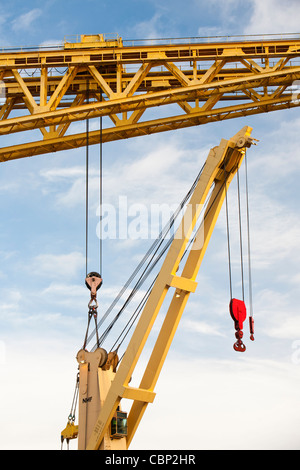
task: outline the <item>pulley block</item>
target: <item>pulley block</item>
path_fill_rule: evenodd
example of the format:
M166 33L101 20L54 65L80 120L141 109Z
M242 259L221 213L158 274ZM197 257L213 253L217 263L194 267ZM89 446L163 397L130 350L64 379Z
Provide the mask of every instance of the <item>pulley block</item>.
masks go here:
M101 277L101 275L96 272L92 272L88 274L85 280L85 283L88 289L91 290L91 294L95 294L96 296L96 292L101 286L103 281Z
M233 347L235 351L244 352L246 348L242 341L243 335L243 324L246 319L247 315L246 307L244 301L237 299L231 299L229 308L231 317L233 319L236 331L235 335L237 340Z

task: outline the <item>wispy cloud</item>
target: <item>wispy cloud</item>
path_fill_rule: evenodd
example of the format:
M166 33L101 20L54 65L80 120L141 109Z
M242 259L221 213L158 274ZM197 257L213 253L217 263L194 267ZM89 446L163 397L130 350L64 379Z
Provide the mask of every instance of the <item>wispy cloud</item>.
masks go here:
M288 2L284 2L284 8L282 0L252 0L252 8L253 12L248 23L245 27L245 34L290 33L294 33L299 31L300 4L298 0L291 0Z
M189 176L194 174L195 161L204 161L205 150L201 152L197 151L187 150L179 140L173 137L173 139L157 140L156 147L145 149L143 142L132 143L129 148L125 149L114 162L104 166L104 203L113 204L117 202L120 195L128 196L129 202L138 201L145 204L162 203L161 192L161 183L164 188L164 199L170 203L178 203L191 184L194 177ZM51 191L55 185L57 207L74 207L83 202L85 195L85 168L81 166L68 167L52 168L42 171L41 175L46 183L51 183ZM99 171L92 167L89 171L89 189L91 194L90 203L96 200L92 195L96 195L99 190ZM44 191L50 190L50 185L45 184ZM159 186L156 181L160 181ZM60 182L64 184L59 186Z
M84 265L84 257L82 253L78 252L70 252L72 253L60 254L41 254L37 256L33 261L32 266L29 268L31 269L50 278L62 279L65 275L69 281L73 277L77 275L80 270Z
M83 177L84 175L84 168L80 166L76 166L72 167L68 167L44 169L40 172L41 176L47 180L51 182L64 179L72 179L78 177Z
M43 169L40 174L44 182L43 189L44 194L47 194L55 192L55 199L56 207L60 208L63 207L71 207L76 205L84 200L85 188L85 170L83 166L74 166L72 167L59 167ZM91 189L93 186L93 175L91 172L89 184Z
M153 17L147 20L141 22L136 25L134 29L136 37L139 38L147 39L160 37L162 36L160 28L159 23L161 19L161 15L160 13L156 13Z
M25 31L29 30L32 26L33 22L37 19L42 15L42 10L38 8L35 8L19 16L12 21L12 29L14 32L21 31Z
M295 449L299 448L298 430L299 413L298 400L299 378L299 368L291 363L279 363L268 359L252 360L243 358L227 360L195 359L182 358L173 351L173 356L168 358L157 385L158 401L141 423L132 445L132 449L151 449L151 436L155 436L155 449L175 449L178 442L178 427L170 426L166 435L165 430L156 424L163 418L167 422L172 422L175 412L177 422L180 423L180 446L185 449L222 450ZM236 423L247 423L246 427L240 426L240 432L236 433ZM177 383L175 387L170 401L170 384ZM237 389L242 390L242 395L238 396ZM177 380L179 372L181 380Z
M211 323L206 322L202 321L195 321L186 319L188 320L182 320L182 327L188 334L188 332L199 333L202 335L215 336L224 336L224 334L223 333L219 331L219 325L217 326Z

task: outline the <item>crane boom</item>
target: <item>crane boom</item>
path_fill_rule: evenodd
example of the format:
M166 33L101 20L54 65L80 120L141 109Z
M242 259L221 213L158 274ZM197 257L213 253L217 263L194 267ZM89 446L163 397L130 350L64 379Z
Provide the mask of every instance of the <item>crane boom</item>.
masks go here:
M250 127L246 126L229 140L222 139L220 145L211 149L191 198L155 282L124 356L115 373L112 367L106 366L103 351L100 347L93 352L81 350L78 354L80 384L79 399L79 448L88 450L107 449L125 449L129 447L148 404L153 402L155 397L154 389L189 296L197 287L196 277L224 200L227 189L243 159L246 147L250 147L253 142ZM133 373L161 308L170 289L174 290L173 295L139 387L135 388L129 385ZM133 401L128 417L128 425L127 436L117 436L121 439L114 440L110 433L110 427L124 397ZM181 274L177 274L180 262L193 233L205 202L207 202L202 223L193 242ZM100 413L95 413L96 408Z
M298 35L274 35L267 37L221 38L216 42L203 38L191 38L137 42L123 41L120 37L88 36L83 35L74 42L66 41L57 47L0 51L0 89L5 88L5 98L1 94L0 123L0 135L24 133L34 130L40 130L41 139L35 140L22 138L21 143L0 148L0 162L86 146L87 134L72 132L72 123L101 116L110 118L101 135L102 143L229 119L299 106L300 100L294 99L292 86L300 77L299 57L300 53L300 39ZM179 114L173 111L162 117L158 109L172 104L178 107ZM100 143L99 130L89 132L88 140L90 145ZM153 110L148 117L147 110Z

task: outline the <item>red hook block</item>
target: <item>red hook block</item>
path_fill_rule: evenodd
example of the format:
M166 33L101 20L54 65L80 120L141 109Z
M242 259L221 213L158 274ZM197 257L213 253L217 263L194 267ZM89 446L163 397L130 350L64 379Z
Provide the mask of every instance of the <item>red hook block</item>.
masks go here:
M242 343L243 333L243 324L247 316L247 313L245 304L243 301L236 299L231 299L229 308L231 316L233 320L235 325L237 342L233 346L236 351L243 352L246 350L246 346Z
M254 320L252 316L249 316L249 320L250 336L250 340L253 341L254 341Z

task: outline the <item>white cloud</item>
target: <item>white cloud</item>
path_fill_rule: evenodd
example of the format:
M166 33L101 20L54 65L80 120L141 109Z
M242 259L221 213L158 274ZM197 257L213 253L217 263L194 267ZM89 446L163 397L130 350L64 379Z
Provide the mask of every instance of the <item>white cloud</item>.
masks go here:
M190 332L204 334L202 335L217 336L224 336L224 334L219 331L219 324L218 326L214 324L205 322L203 321L196 321L185 319L183 319L181 324L181 328L182 328L188 333Z
M131 449L154 449L245 450L260 450L299 449L298 423L300 418L298 402L299 388L299 367L290 362L280 364L267 359L263 360L245 359L240 357L229 360L210 360L204 359L184 360L173 352L173 357L167 359L156 387L157 396L153 404L149 405L133 441Z
M12 27L13 31L25 31L29 30L32 26L32 23L38 18L42 15L42 10L38 8L35 8L26 13L21 15L14 19L12 23Z
M229 360L191 359L172 350L167 359L157 383L154 403L149 405L133 439L130 449L166 449L201 450L234 449L299 450L299 367L291 362L280 363L265 359L246 359L236 355ZM0 389L0 410L2 427L6 430L1 436L1 449L60 449L60 431L65 427L73 396L77 369L76 355L77 351L74 347L74 338L66 338L66 342L50 337L32 338L28 332L26 338L6 344L5 363L1 365L3 385ZM14 421L16 416L19 423L26 423L26 432L16 441ZM47 434L38 433L46 409L47 416ZM69 447L76 449L77 443L76 439ZM23 367L32 363L35 367ZM6 393L8 383L10 392ZM17 401L18 407L13 406Z
M125 155L123 166L120 164L120 160L113 166L109 170L106 174L106 181L107 188L113 188L118 187L118 194L124 194L134 201L138 201L145 204L160 203L177 204L188 190L193 182L195 176L195 167L197 171L200 166L200 161L204 162L203 155L207 155L207 151L192 150L185 147L180 140L174 136L170 139L158 140L154 149L150 147L146 148L143 144L138 143L131 151L130 157ZM111 191L110 198L115 197L115 191Z
M130 145L126 150L119 154L115 162L104 166L104 197L103 202L107 204L118 204L118 196L127 196L130 204L137 201L149 205L153 203L159 204L166 202L171 205L177 204L192 184L197 164L203 163L207 154L207 150L196 151L186 150L178 138L158 140L155 149L147 147L139 142ZM85 201L85 168L77 166L66 168L52 168L41 171L41 175L47 184L42 187L44 192L56 190L56 207L74 207ZM99 173L97 167L89 169L89 188L90 196L89 201L91 205L95 205L95 215L99 197ZM164 201L161 196L161 185L163 185L164 195ZM156 185L158 180L160 184Z
M51 182L68 179L73 179L78 177L83 178L85 174L84 168L80 166L76 166L72 167L66 167L45 169L41 170L40 175L48 181Z
M225 34L224 30L222 27L218 26L202 26L198 28L198 36L201 37L205 38L210 37L221 36Z
M18 183L15 181L11 181L9 182L5 182L1 183L0 188L0 193L14 193L19 187Z
M252 236L252 250L253 258L256 268L269 267L279 261L288 260L298 261L300 257L299 247L300 231L300 224L296 213L288 208L285 204L279 204L269 199L264 193L260 195L256 195L252 211L252 220L253 220L251 232Z
M271 187L266 184L265 188L261 187L251 191L250 196L250 227L251 249L251 257L252 269L257 270L266 271L273 267L272 274L273 276L276 268L278 274L278 278L284 274L283 268L294 266L300 261L299 241L300 237L300 224L297 211L291 208L287 201L278 202L267 193L267 189ZM237 269L240 265L240 245L238 219L237 196L233 186L228 195L229 208L230 238L231 260L233 269ZM242 222L243 244L243 256L246 267L248 254L246 215L246 210L242 200ZM215 259L220 262L224 262L228 257L227 248L223 242L214 253ZM223 207L218 222L217 226L227 237L227 232L225 212L225 207ZM257 177L256 182L263 184L263 175L261 180Z
M294 265L297 270L297 264L300 260L299 242L300 236L300 224L297 204L298 188L293 182L300 169L299 147L300 143L298 128L300 124L299 118L292 120L284 119L278 120L274 114L274 124L271 132L267 130L266 135L258 136L262 139L257 146L248 151L249 197L250 209L250 229L252 262L254 269L266 270L273 266L273 273L276 265L278 276L283 274L288 266ZM231 250L233 265L238 266L240 262L237 191L235 178L228 192ZM245 178L245 168L243 163L240 172L241 198L244 254L246 260L247 252ZM225 204L218 220L217 226L226 234ZM222 245L216 257L227 259L227 251ZM259 131L254 128L252 135L256 136Z
M58 46L62 46L63 45L63 41L60 39L51 39L44 41L38 45L42 48Z
M44 180L43 193L46 194L55 192L55 208L60 209L71 208L83 203L85 199L86 190L85 185L85 179L86 171L83 166L71 166L69 167L64 167L48 168L41 171L40 174ZM89 169L89 184L90 202L92 201L95 206L95 199L93 199L93 194L99 190L99 173L92 169Z
M0 389L0 407L1 423L5 425L6 431L1 434L1 449L30 449L34 450L43 449L60 450L60 432L66 425L74 389L77 364L75 357L76 351L72 354L74 344L69 344L67 337L64 342L53 337L47 339L47 334L41 334L40 338L30 335L30 331L27 331L26 338L22 337L5 343L5 362L1 366L3 380ZM16 440L14 412L11 412L13 405L18 402L18 417L19 423L26 423L26 432L22 434L21 438ZM41 427L45 416L46 416L48 430L46 434L40 432ZM10 392L6 393L8 385Z
M157 12L152 18L142 21L136 24L134 28L134 33L130 32L128 34L130 40L133 36L139 39L151 39L158 38L162 37L162 32L159 23L161 19L161 14Z
M298 310L294 316L290 310L287 315L285 309L279 321L273 321L267 332L271 337L276 338L284 339L295 340L300 338L300 319Z
M211 9L211 14L218 17L215 26L200 27L198 32L201 36L226 35L236 35L240 34L251 35L298 33L299 29L300 4L298 0L283 1L279 0L250 0L246 1L236 0L228 0L224 1L218 0L211 0L207 7ZM218 19L221 19L221 23L218 23Z
M300 338L300 323L299 310L298 306L295 302L297 295L287 289L276 290L276 288L265 288L267 287L255 291L254 307L255 316L258 320L258 328L259 334L263 333L265 335L274 338L291 341Z
M299 285L300 285L300 273L295 274L294 276L290 277L288 277L289 281L294 284ZM286 278L286 274L284 277Z
M47 276L47 278L66 279L70 280L70 279L74 278L83 267L85 262L83 254L79 252L70 252L72 253L55 255L53 254L41 254L35 257L33 261L32 265L29 269L39 275Z
M283 2L280 0L252 0L252 4L253 12L249 22L244 29L244 34L266 34L270 33L274 34L287 33L295 33L299 31L300 4L298 0L292 0Z

